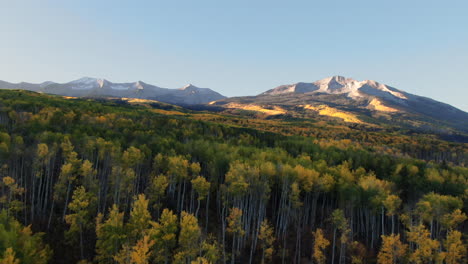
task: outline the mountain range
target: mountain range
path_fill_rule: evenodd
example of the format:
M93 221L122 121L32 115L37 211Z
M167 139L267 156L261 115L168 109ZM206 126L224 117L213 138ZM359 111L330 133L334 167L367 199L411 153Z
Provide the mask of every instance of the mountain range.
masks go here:
M89 97L93 98L104 97L133 98L155 100L171 104L182 105L202 104L225 98L226 97L208 88L199 88L191 84L178 89L174 89L164 88L149 84L139 81L131 83L114 83L104 79L84 77L80 79L65 83L57 83L48 81L38 84L27 83L23 82L17 84L0 81L0 88L7 89L20 89L72 97Z
M337 119L348 123L372 125L394 125L398 127L402 126L439 132L446 132L451 129L468 132L468 113L447 104L429 98L411 94L372 80L359 81L341 76L334 76L310 83L301 82L293 84L279 86L255 96L225 98L209 104L232 111L236 109L240 110L255 111L264 116L286 115L292 117L302 117Z
M119 98L133 98L153 100L186 107L192 109L198 109L218 111L234 114L252 113L258 117L270 118L283 117L320 119L370 126L392 126L413 128L447 133L454 130L468 133L468 113L449 105L426 97L418 96L372 80L359 81L341 76L334 76L310 83L300 82L293 84L282 85L264 92L256 96L248 96L228 98L208 88L199 88L190 84L178 89L163 88L139 81L131 83L114 83L107 80L86 77L66 83L44 82L39 84L23 83L16 84L0 81L0 88L7 89L22 89L45 93L74 97L100 98L104 97Z

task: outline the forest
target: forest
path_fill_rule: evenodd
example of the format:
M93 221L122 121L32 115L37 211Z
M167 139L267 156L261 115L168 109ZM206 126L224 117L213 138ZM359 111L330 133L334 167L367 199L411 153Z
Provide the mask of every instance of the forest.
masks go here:
M133 104L118 100L73 99L16 90L0 90L0 264L59 263L130 263L134 264L161 263L205 264L210 263L329 263L333 264L396 263L467 263L468 144L445 141L431 134L401 133L396 130L371 131L338 124L300 120L268 120L199 111L193 111L148 104Z

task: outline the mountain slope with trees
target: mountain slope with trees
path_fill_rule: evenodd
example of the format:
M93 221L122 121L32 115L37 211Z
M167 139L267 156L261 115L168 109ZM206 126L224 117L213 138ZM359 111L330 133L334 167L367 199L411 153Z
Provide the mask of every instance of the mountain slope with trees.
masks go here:
M334 76L310 83L298 83L280 86L255 96L227 98L210 103L210 106L215 106L223 108L230 112L236 109L257 111L258 112L269 113L270 116L281 115L285 116L340 119L350 123L365 124L371 125L404 127L426 132L445 133L452 133L457 132L468 133L468 113L447 104L428 98L412 94L372 80L359 81L341 76ZM265 110L276 110L276 112L270 111Z
M0 95L0 263L311 263L466 263L468 191L467 144L447 142L427 134L404 135L386 130L362 130L331 123L246 118L220 113L200 112L147 102L132 103L121 100L68 99L25 91L1 90Z

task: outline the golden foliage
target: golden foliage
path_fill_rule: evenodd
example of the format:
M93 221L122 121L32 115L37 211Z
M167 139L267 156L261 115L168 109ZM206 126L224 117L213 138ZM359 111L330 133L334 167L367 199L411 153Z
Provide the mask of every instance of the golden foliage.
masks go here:
M326 263L326 259L325 250L330 244L330 242L324 237L323 230L319 228L314 232L313 233L314 239L313 250L313 254L312 256L315 260L317 264L322 264Z
M407 245L403 244L400 240L400 235L392 234L387 236L383 235L381 236L382 240L382 245L377 257L377 264L389 264L402 263L403 259L407 252Z
M16 258L14 250L10 247L5 250L5 251L2 258L0 258L0 264L20 264L20 260Z

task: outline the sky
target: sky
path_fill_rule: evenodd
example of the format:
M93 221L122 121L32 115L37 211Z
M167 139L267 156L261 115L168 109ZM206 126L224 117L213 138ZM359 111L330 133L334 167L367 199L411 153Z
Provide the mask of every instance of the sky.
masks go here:
M283 84L314 81L336 75L362 80L371 79L411 93L432 98L468 111L468 1L399 0L295 1L256 0L214 1L196 0L189 1L167 0L125 1L111 0L0 0L0 80L15 82L25 81L37 83L45 81L67 82L86 76L106 79L115 82L131 82L139 80L162 87L178 88L190 83L200 87L211 88L227 96L254 95Z

